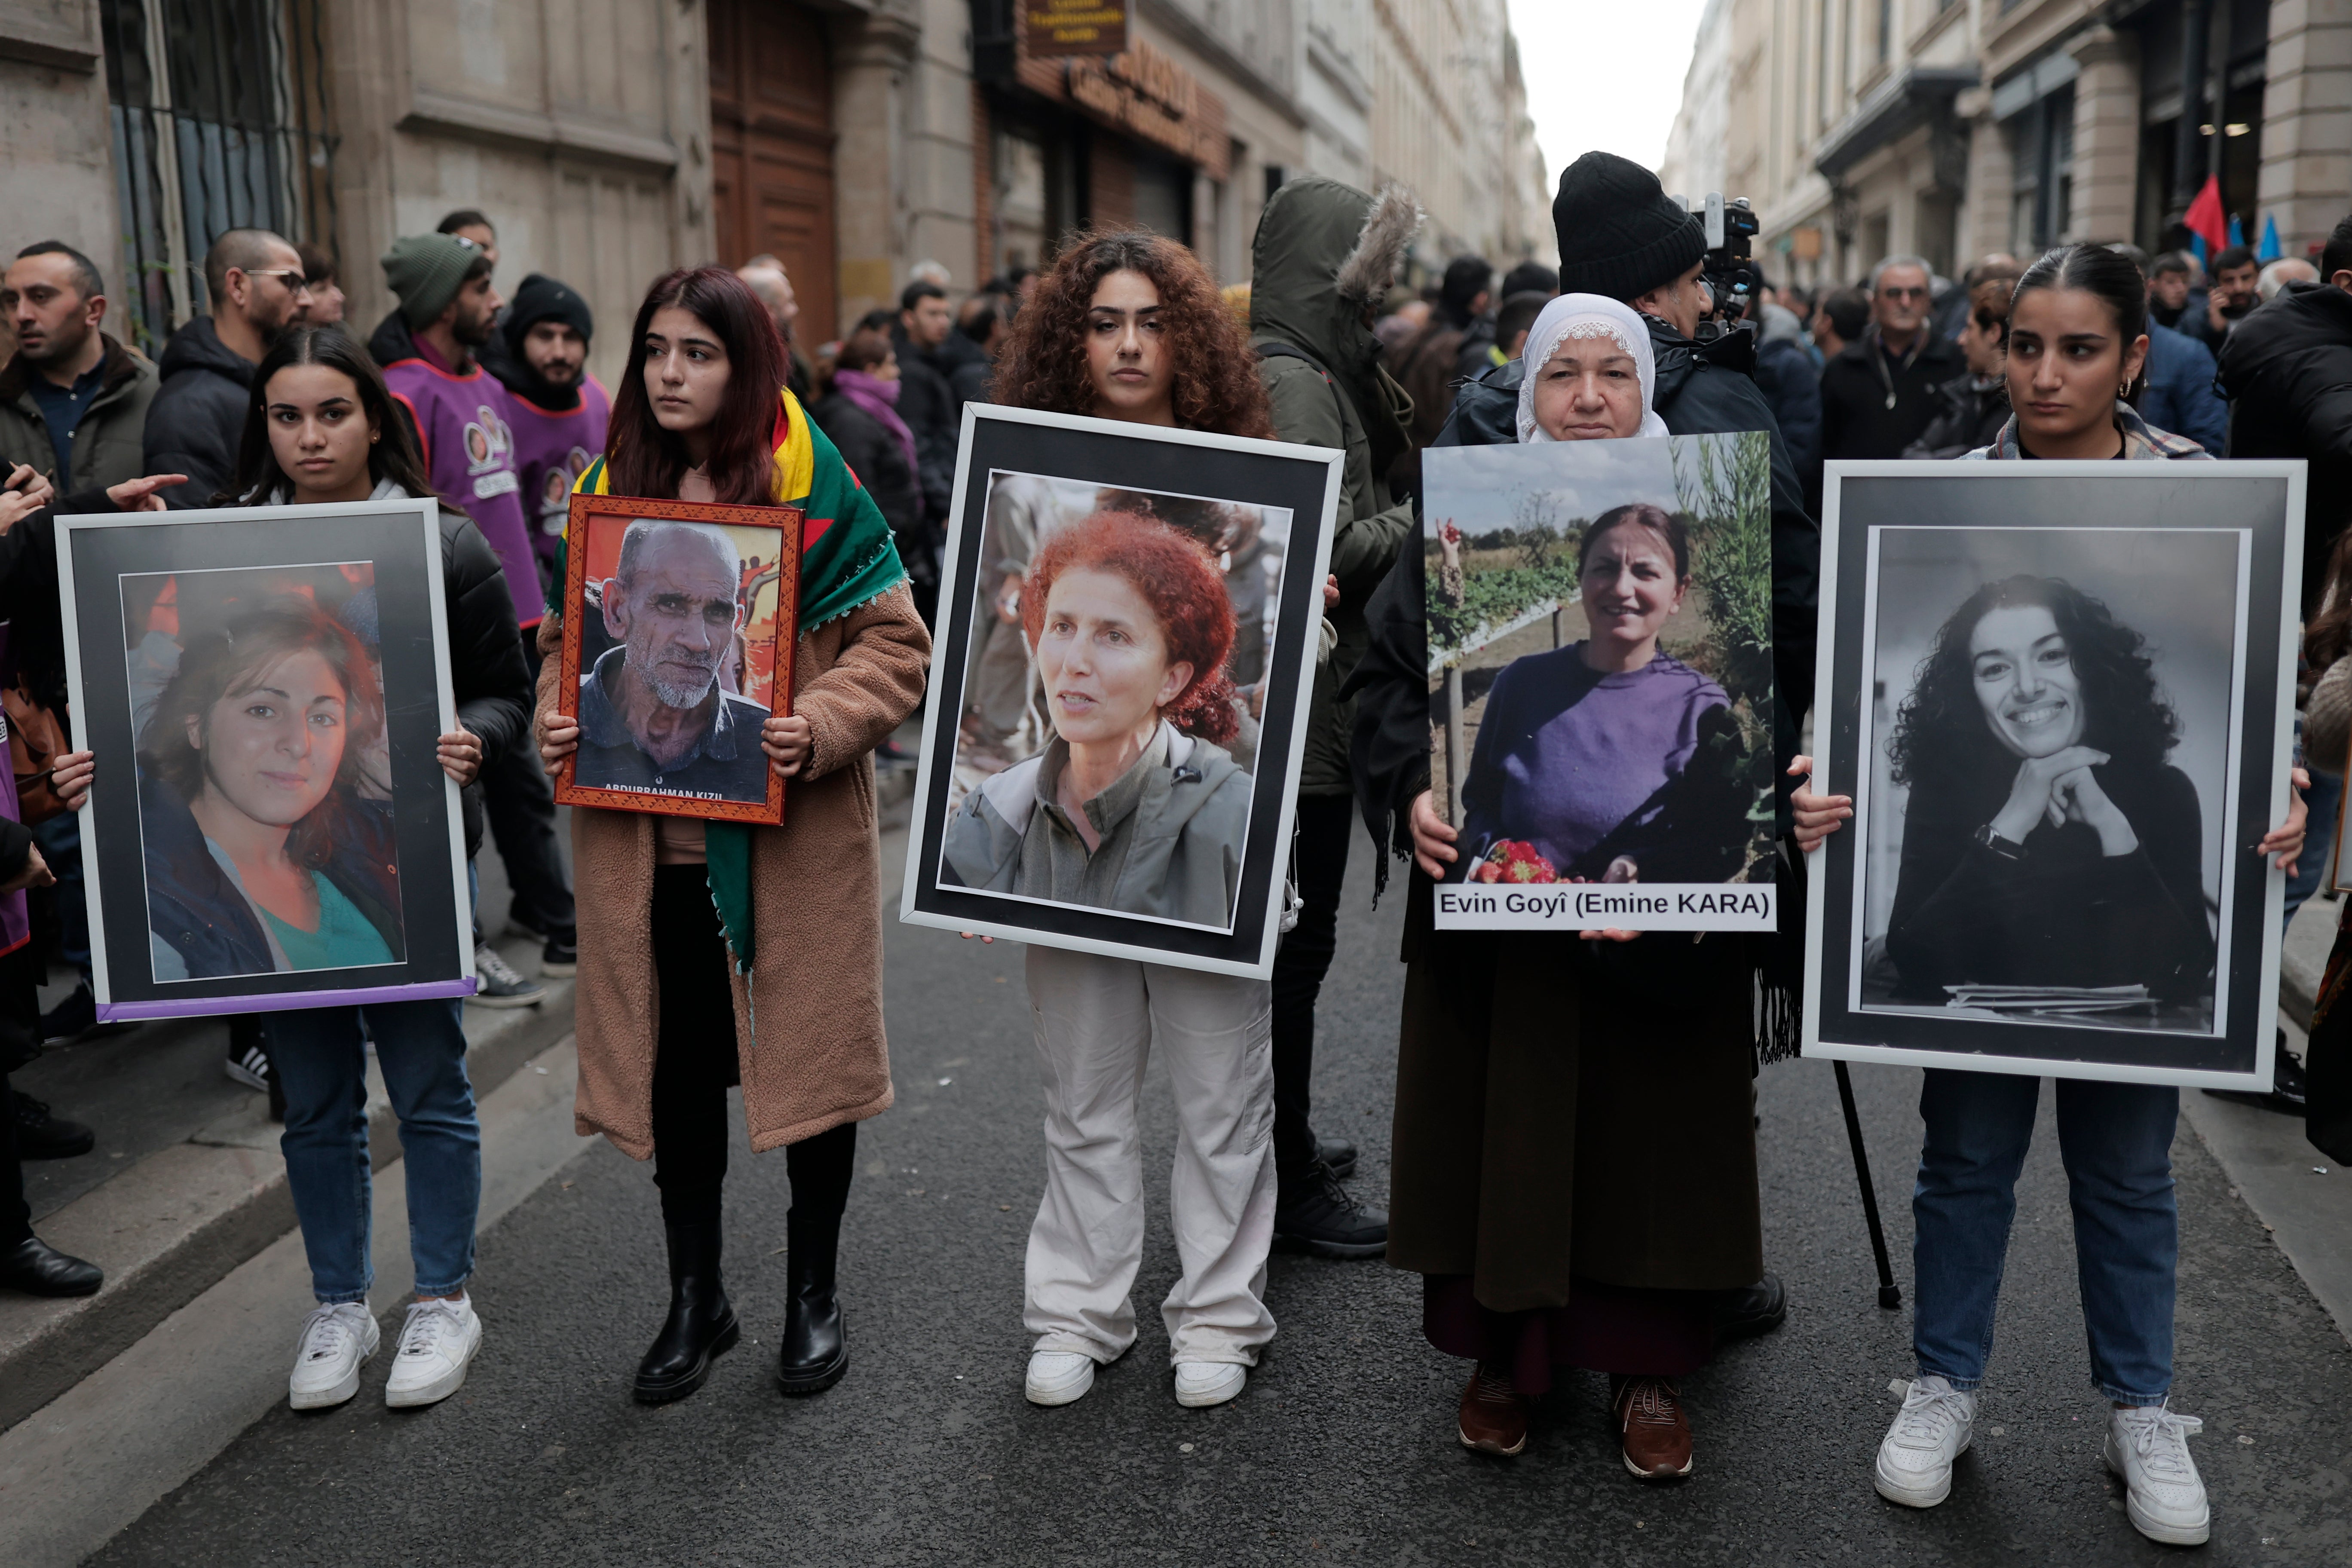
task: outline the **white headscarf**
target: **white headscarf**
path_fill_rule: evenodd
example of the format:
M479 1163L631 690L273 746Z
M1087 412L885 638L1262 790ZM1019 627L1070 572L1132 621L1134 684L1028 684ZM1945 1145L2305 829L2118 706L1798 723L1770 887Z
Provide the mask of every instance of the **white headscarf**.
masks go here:
M1517 426L1520 443L1545 443L1554 439L1538 426L1534 412L1534 392L1541 371L1566 339L1612 338L1635 362L1643 413L1637 436L1664 437L1669 433L1661 417L1652 410L1655 379L1655 363L1649 333L1633 310L1619 301L1587 292L1558 296L1548 304L1530 328L1523 358L1524 373L1519 390Z

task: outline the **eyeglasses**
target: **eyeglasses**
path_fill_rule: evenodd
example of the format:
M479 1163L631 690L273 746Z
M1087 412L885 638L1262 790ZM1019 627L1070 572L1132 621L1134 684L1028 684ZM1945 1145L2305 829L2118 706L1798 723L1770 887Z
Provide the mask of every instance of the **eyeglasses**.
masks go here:
M297 294L308 291L310 286L305 273L299 268L288 269L246 269L246 275L252 278L276 278L286 281L285 286L292 292Z
M1927 287L1907 287L1882 286L1878 291L1881 297L1892 300L1927 299L1931 291Z

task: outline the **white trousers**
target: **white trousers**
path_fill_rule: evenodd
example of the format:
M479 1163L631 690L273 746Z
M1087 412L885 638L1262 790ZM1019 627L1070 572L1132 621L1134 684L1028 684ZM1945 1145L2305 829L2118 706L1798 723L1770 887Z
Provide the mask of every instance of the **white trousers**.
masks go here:
M1141 1260L1146 1222L1137 1111L1154 1038L1166 1056L1180 1123L1169 1201L1182 1273L1161 1306L1172 1361L1253 1363L1276 1328L1263 1300L1276 1193L1273 1154L1270 987L1267 983L1030 944L1026 966L1046 1104L1047 1182L1026 1249L1024 1325L1036 1336L1034 1350L1080 1352L1106 1363L1122 1355L1137 1338L1131 1288Z

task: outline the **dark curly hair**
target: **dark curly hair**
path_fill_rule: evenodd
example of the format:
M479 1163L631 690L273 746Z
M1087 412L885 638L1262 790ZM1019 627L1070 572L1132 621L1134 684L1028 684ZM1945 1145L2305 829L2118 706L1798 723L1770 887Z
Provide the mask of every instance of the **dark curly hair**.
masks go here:
M1994 609L2038 605L2050 610L2078 679L2084 712L2083 743L2107 753L2116 765L2147 770L2161 766L2179 737L2178 719L2161 693L2141 634L2116 621L2105 605L2061 578L2020 574L1977 588L1943 624L1899 710L1889 751L1895 780L1908 786L1967 776L2000 751L1975 694L1969 641L1979 623Z
M1015 318L994 374L994 402L1063 414L1091 415L1097 406L1087 355L1087 316L1097 285L1109 274L1130 269L1149 279L1159 294L1166 352L1171 356L1173 408L1179 426L1229 436L1271 437L1274 434L1269 402L1245 333L1228 310L1209 274L1188 248L1162 237L1133 230L1083 236L1061 254Z
M1130 512L1104 510L1054 536L1038 552L1022 593L1022 614L1031 647L1039 645L1050 590L1056 577L1072 569L1091 568L1117 574L1130 584L1150 606L1161 630L1171 661L1191 663L1193 678L1163 712L1176 729L1221 744L1239 732L1228 663L1236 634L1235 617L1218 564L1197 540L1174 527Z

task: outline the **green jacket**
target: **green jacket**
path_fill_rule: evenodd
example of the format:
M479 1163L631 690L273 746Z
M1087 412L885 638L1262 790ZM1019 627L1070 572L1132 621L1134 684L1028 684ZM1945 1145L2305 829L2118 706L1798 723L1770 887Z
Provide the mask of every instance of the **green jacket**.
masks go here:
M143 474L142 442L148 407L159 388L156 367L108 336L102 336L105 351L101 388L75 427L72 474L58 476L55 451L43 414L30 389L30 377L37 373L19 353L0 370L0 476L11 463L26 463L51 479L60 497L118 484Z
M1368 300L1340 287L1341 274L1371 276L1384 289L1394 262L1360 266L1360 247L1409 240L1410 229L1391 237L1368 232L1375 198L1333 180L1311 176L1286 182L1265 205L1255 240L1250 324L1278 439L1346 452L1330 559L1341 598L1328 616L1338 637L1335 650L1317 669L1299 789L1312 796L1352 794L1348 752L1354 704L1334 697L1369 643L1364 607L1415 526L1411 502L1393 497L1383 476L1408 444L1412 400L1377 363L1380 344L1362 319ZM1274 347L1286 344L1312 357L1310 363Z

